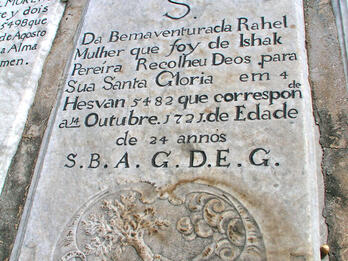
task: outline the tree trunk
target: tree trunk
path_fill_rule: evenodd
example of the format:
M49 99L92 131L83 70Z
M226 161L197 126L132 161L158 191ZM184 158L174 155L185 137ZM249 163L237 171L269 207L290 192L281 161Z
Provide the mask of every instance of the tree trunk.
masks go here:
M129 238L128 241L129 244L134 247L137 253L142 259L144 261L153 261L153 255L152 251L145 243L143 239L144 238L139 238L135 237L133 238Z

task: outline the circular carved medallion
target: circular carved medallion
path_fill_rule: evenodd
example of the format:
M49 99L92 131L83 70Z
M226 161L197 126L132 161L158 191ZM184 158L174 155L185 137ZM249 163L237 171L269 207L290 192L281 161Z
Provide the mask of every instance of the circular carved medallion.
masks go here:
M266 253L261 232L257 224L246 208L233 196L217 188L201 184L190 183L178 186L169 193L155 188L149 184L136 184L125 186L121 186L97 195L83 206L78 211L64 230L53 254L53 260L65 261L80 260L129 260L160 261L189 260L196 261L200 260L257 261L266 261Z

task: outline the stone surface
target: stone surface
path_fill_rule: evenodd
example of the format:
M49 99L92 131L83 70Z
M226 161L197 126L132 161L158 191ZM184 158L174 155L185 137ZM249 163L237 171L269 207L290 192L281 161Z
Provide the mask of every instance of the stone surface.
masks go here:
M0 115L1 119L0 130L0 146L1 150L0 159L0 194L2 189L10 163L15 153L22 134L29 110L35 96L35 92L40 78L45 59L49 51L54 38L62 15L64 10L64 5L59 1L17 1L1 0L0 5L1 10L0 21L0 101L1 106Z
M203 256L210 260L254 258L261 260L318 260L320 242L317 183L318 167L315 133L307 71L302 2L280 3L273 1L255 1L256 9L247 1L223 1L216 4L201 2L191 6L156 1L134 2L126 6L120 6L115 2L91 1L81 31L60 100L52 120L32 184L12 260L49 260L55 258L74 258L100 260L120 255L125 260L174 260L178 252L183 259L202 260ZM213 27L223 24L232 26L231 32L217 32L171 37L155 36L151 39L109 42L110 37L114 41L117 33L148 32L186 28ZM180 59L177 51L187 53L186 59L207 59L207 65L188 68L169 68L169 72L181 74L181 84L175 83L175 76L153 63ZM118 57L86 59L76 57L78 52L99 50L121 50ZM238 20L261 23L262 17L277 25L272 29L247 31L244 24L238 32ZM271 37L271 45L241 48L239 39L251 37L253 32L259 37ZM292 110L286 119L276 119L280 112L271 115L272 119L255 120L255 113L247 114L258 109L274 111L282 109ZM108 90L111 80L115 86L120 81L146 81L146 87L135 83L135 88ZM102 118L101 125L118 117L128 117L125 126L100 126L93 121L98 117ZM213 54L218 58L231 57L224 61L231 64L211 66ZM261 99L259 92L283 94L276 99ZM282 61L275 60L276 53L297 53ZM221 94L229 93L223 97L239 97L237 101L220 102ZM113 108L106 107L107 99L119 100ZM191 85L184 79L196 75L198 79ZM274 60L259 65L262 56ZM103 73L100 69L76 69L80 67L104 67ZM149 117L140 124L140 115ZM141 65L136 71L136 65L142 61L148 66ZM92 38L93 32L97 41L87 44ZM83 92L75 90L80 82ZM108 65L113 67L111 72L105 72ZM122 65L122 69L114 71L118 64ZM91 111L84 102L90 101ZM135 54L137 50L142 51L138 58ZM79 104L67 103L78 99ZM257 80L262 72L263 80ZM200 95L198 100L194 101L195 95ZM183 102L190 97L190 103ZM256 79L250 78L253 72Z
M343 261L347 260L348 246L347 242L348 216L347 194L348 182L346 175L347 171L347 162L348 122L347 118L348 112L347 100L348 102L347 84L344 77L343 62L346 58L342 58L338 38L333 11L329 1L320 1L312 0L305 2L306 25L310 74L310 78L313 95L313 100L315 111L316 121L320 129L320 142L323 149L323 172L325 180L325 208L323 215L325 216L328 227L328 243L331 249L329 255L331 261Z

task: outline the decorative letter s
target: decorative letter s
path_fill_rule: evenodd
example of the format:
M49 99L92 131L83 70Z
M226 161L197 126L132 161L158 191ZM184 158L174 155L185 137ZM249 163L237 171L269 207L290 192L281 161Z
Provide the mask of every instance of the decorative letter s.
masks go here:
M177 1L171 0L169 0L167 1L173 4L184 6L186 9L187 7L186 13L179 17L175 17L168 14L168 12L165 14L163 15L165 16L171 19L172 19L176 20L181 19L188 15L189 14L191 9L189 5L184 3L181 3Z

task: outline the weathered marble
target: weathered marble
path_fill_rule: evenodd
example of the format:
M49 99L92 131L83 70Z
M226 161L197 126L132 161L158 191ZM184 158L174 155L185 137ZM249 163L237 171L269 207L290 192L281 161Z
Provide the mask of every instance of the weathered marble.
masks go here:
M22 134L29 110L34 98L36 89L40 78L45 59L49 51L57 30L62 15L64 10L64 5L59 1L17 1L1 0L0 5L0 103L1 104L0 115L1 120L0 127L0 194L10 164Z
M29 112L26 124L23 133L23 137L21 140L8 172L4 186L1 193L0 202L0 260L9 260L17 232L33 174L44 134L50 114L57 100L57 94L66 63L70 58L74 45L74 37L80 21L83 10L87 0L81 0L79 1L70 1L65 8L64 15L61 20L57 34L49 54L46 59L33 104Z
M11 260L68 260L74 258L85 260L101 260L117 257L126 260L249 260L319 260L319 216L317 179L320 163L318 159L318 141L314 125L308 79L302 2L252 1L201 1L190 5L159 1L133 1L126 5L105 0L90 2L67 74L67 78L44 145L23 216L21 226ZM240 40L252 37L262 38L263 46L241 46ZM104 57L84 59L84 52L97 52ZM272 29L266 29L261 29L261 22L271 22ZM252 23L258 23L258 30L250 31ZM224 65L220 64L222 57L227 57ZM193 29L197 28L194 35L187 34ZM145 38L140 40L140 32L144 32Z
M348 54L348 21L348 1L346 0L342 1L338 0L332 0L331 2L336 18L337 29L340 43L341 45L341 51L343 59L343 63L345 71L346 81L346 86L348 90Z

